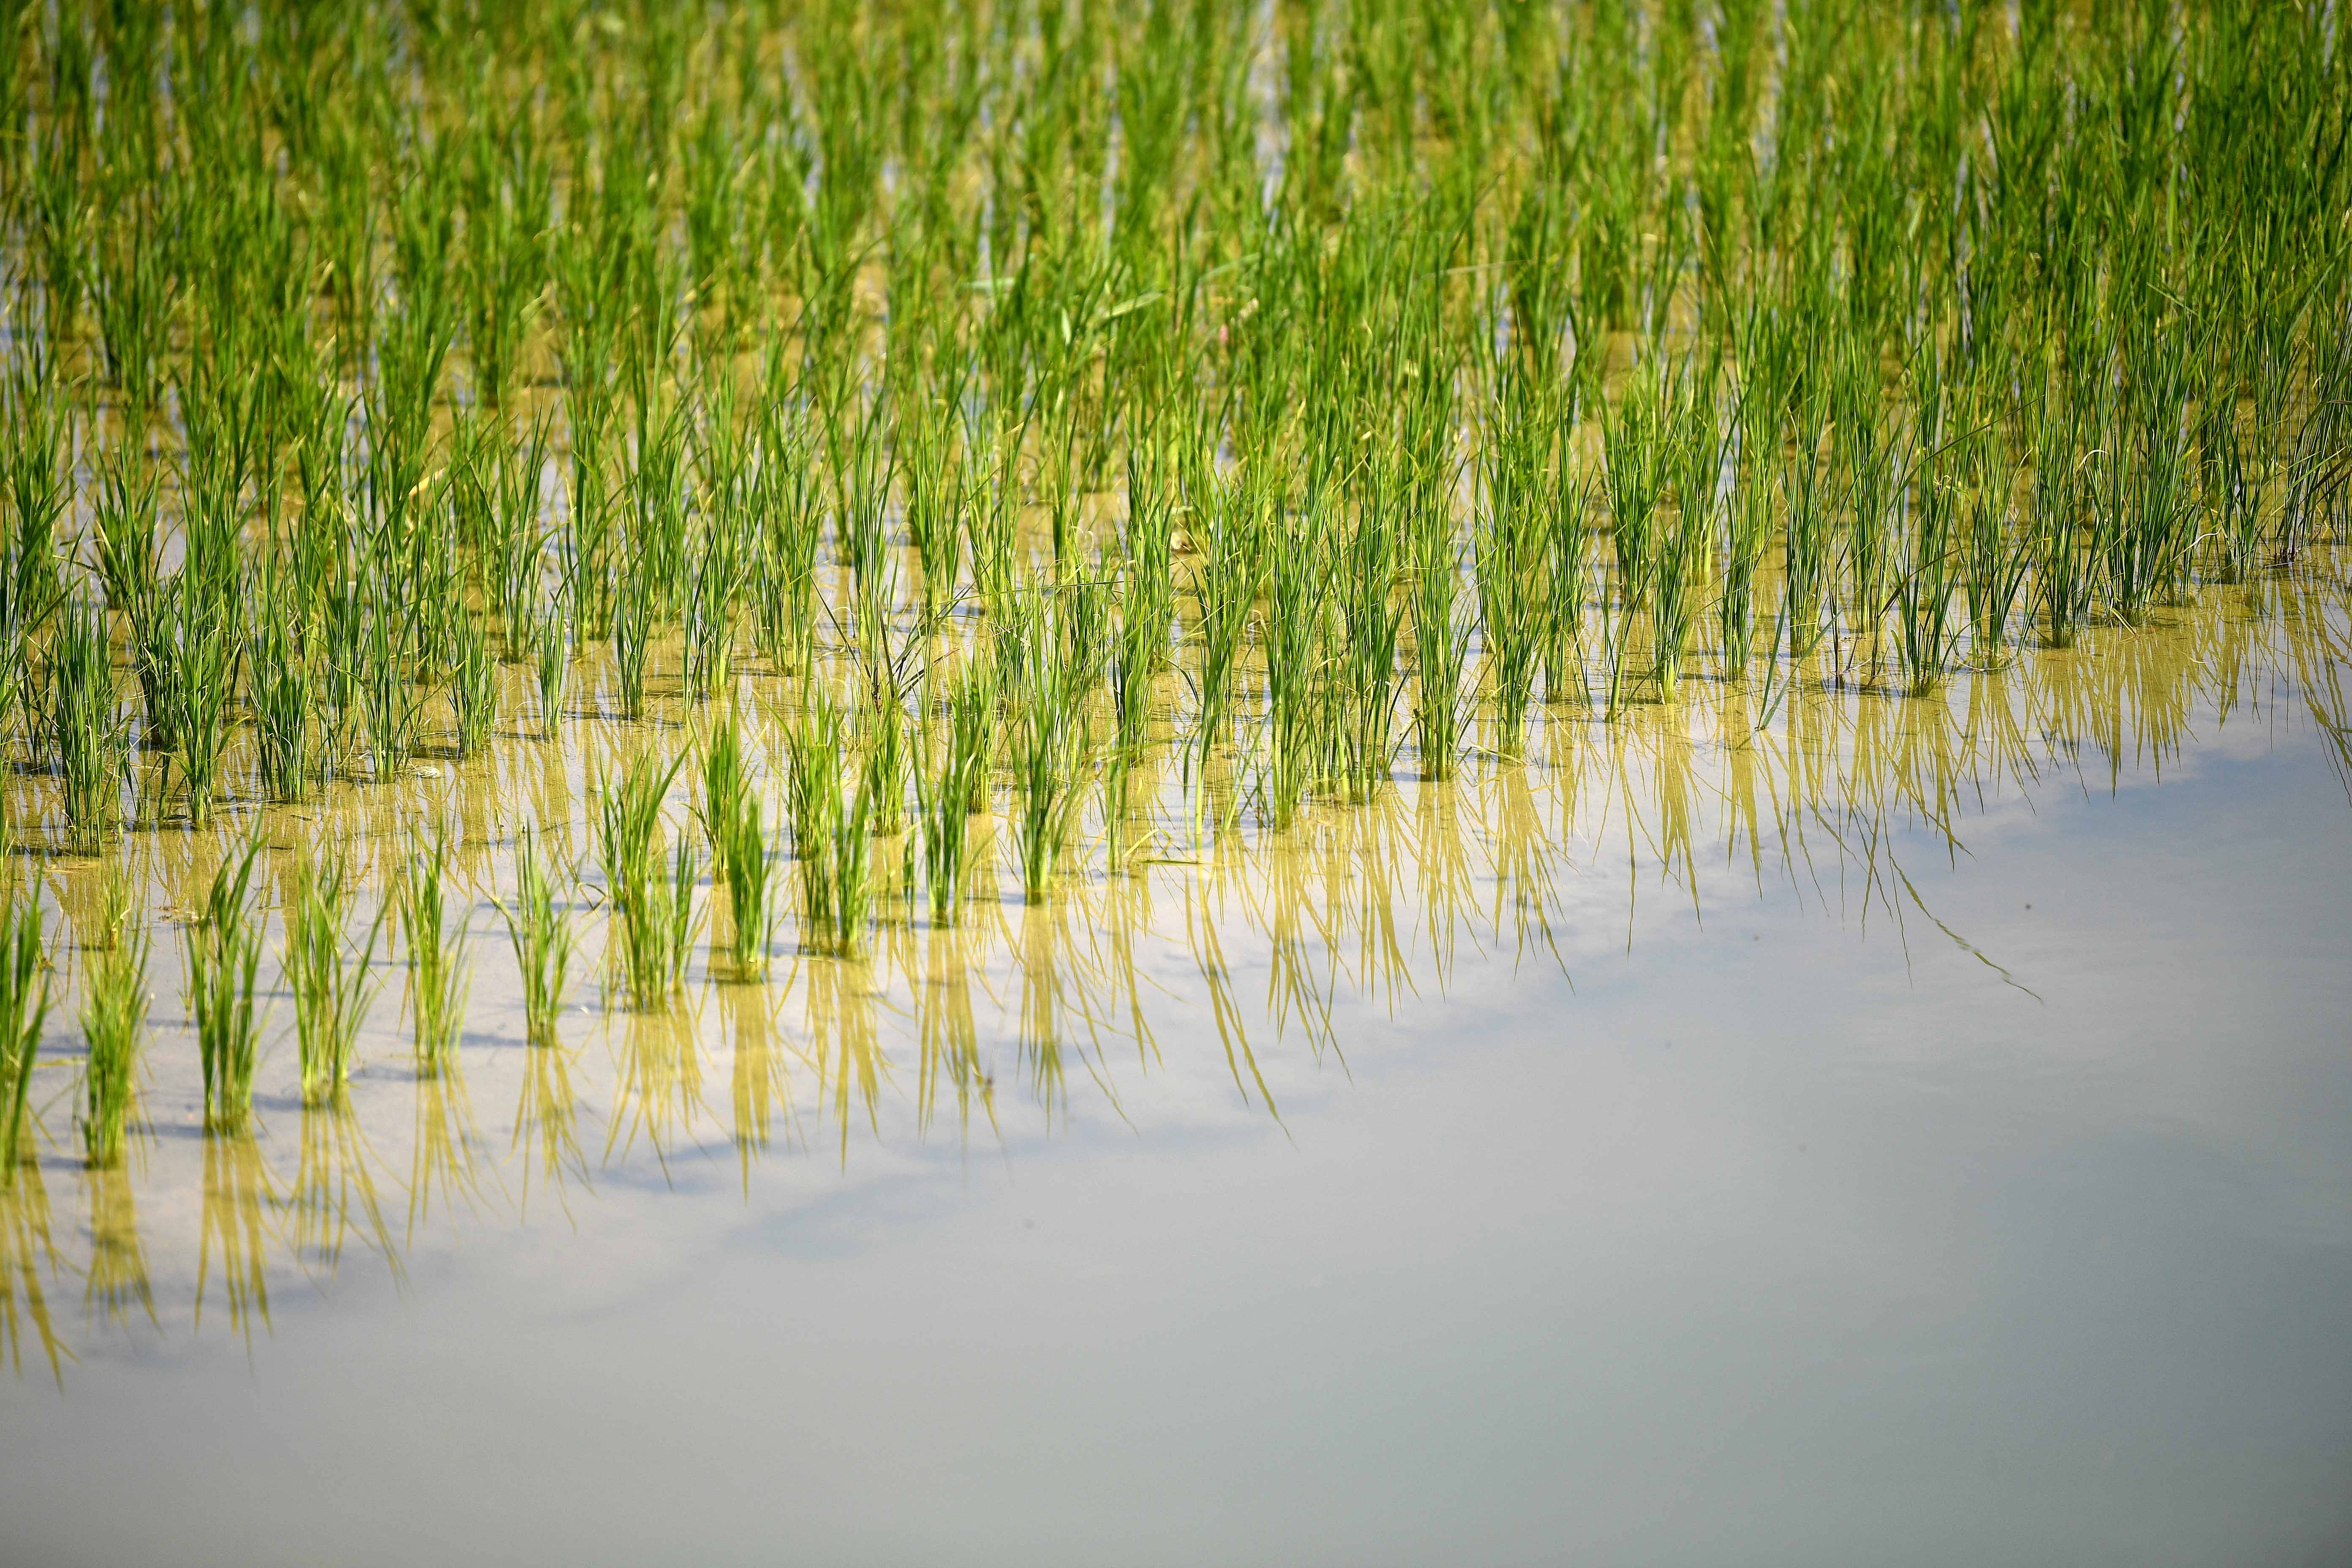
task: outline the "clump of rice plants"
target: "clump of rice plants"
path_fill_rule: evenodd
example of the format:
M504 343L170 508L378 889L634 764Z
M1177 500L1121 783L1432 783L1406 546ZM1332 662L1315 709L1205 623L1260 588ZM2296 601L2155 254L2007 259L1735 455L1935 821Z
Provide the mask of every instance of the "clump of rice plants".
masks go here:
M730 914L728 960L736 977L750 980L764 975L775 920L772 905L771 866L761 804L751 778L742 746L740 716L733 709L715 728L704 750L702 822L712 850L714 879L728 889Z
M855 786L848 782L845 720L839 705L824 691L812 692L801 719L787 737L788 792L793 855L801 891L803 940L814 952L853 957L864 951L874 897L872 800L863 769Z
M232 692L236 681L239 651L234 630L236 614L235 600L190 582L185 572L174 579L157 620L152 653L160 668L156 683L165 704L157 729L173 750L191 825L202 826L210 822L221 765L230 742Z
M450 698L457 751L461 756L471 756L482 751L496 715L497 671L486 631L469 614L460 614L455 623L456 657L451 673Z
M69 841L79 848L95 848L121 818L123 784L129 773L130 726L119 710L112 659L110 630L103 610L85 601L68 601L58 614L50 642L51 731L61 767L63 806Z
M299 1078L306 1104L331 1104L341 1096L353 1064L357 1034L380 983L369 973L389 905L380 905L355 954L350 951L346 932L352 890L348 862L333 850L314 852L298 862L286 919L285 972L295 1006Z
M545 604L531 623L530 652L539 705L540 733L543 740L556 738L556 723L568 679L570 657L569 596L560 590Z
M249 699L256 721L257 752L265 786L275 800L299 803L307 797L313 768L316 706L307 622L273 579L266 576L257 591L257 613L247 637L246 660L249 675Z
M536 1047L560 1046L560 1016L568 987L570 967L576 952L577 933L558 899L557 878L570 879L569 869L559 866L543 847L540 834L527 826L517 836L515 854L516 894L512 903L493 900L505 920L520 975L528 1040Z
M151 942L147 928L131 917L127 889L119 877L110 883L106 943L92 950L83 984L80 1021L88 1049L81 1123L86 1161L92 1168L108 1169L121 1164L131 1110L136 1098L136 1080L149 1005L147 971Z
M208 887L197 922L187 929L184 949L187 994L202 1065L205 1124L212 1131L231 1133L243 1128L250 1113L261 1018L255 995L266 918L252 903L252 879L262 844L257 836L224 859Z
M470 919L461 919L453 930L448 926L446 910L449 850L446 837L436 834L425 846L415 851L401 872L397 889L400 932L406 960L408 986L407 1010L412 1020L415 1072L420 1079L438 1079L455 1070L469 980L468 942Z
M1050 594L1033 594L1012 665L999 665L1008 712L1006 743L1012 783L1010 821L1024 897L1033 903L1041 901L1067 855L1084 798L1082 786L1092 743L1083 700L1081 667L1062 635Z
M664 798L686 759L683 752L664 769L642 755L615 781L607 776L597 789L597 842L614 925L615 965L626 995L639 1007L651 1007L681 989L696 925L694 893L700 868L699 855L684 831L672 837L664 822Z

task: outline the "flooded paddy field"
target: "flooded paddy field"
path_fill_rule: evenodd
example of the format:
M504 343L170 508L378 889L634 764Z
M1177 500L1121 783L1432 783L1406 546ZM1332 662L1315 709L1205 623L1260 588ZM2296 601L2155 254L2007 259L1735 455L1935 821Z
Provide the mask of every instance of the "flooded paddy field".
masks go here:
M0 1563L2331 1563L2352 1553L2352 86L2326 7L1782 5L600 5L105 7L59 0L0 29Z
M634 730L496 737L483 757L377 797L244 815L277 859L326 824L391 854L405 816L452 823L452 926L470 919L476 959L462 1037L447 1071L420 1079L395 975L358 1034L357 1068L338 1103L305 1104L277 984L249 1126L207 1136L196 1051L165 979L123 1166L91 1171L70 1139L71 1067L36 1075L41 1147L7 1205L9 1495L30 1560L299 1560L329 1530L343 1559L760 1556L783 1533L815 1560L1076 1558L1148 1534L1135 1559L1544 1560L1559 1549L1749 1558L1759 1527L1803 1555L1901 1552L1924 1527L1972 1551L2196 1563L2260 1542L2281 1561L2320 1561L2340 1535L2352 1387L2334 1371L2352 1273L2342 915L2351 860L2339 689L2348 599L2333 569L2260 606L2231 590L1921 700L1812 689L1759 731L1738 693L1709 692L1606 730L1562 721L1538 759L1313 815L1279 840L1161 855L1070 882L1044 908L984 894L952 929L912 919L858 960L781 952L766 984L727 978L721 942L698 942L686 996L657 1012L608 1009L590 985L535 1047L491 897L512 872L499 803L526 797L576 835L599 747L638 744ZM172 826L130 837L160 938L205 874L204 839ZM108 867L59 863L47 884L65 909L84 908ZM604 890L592 875L569 902L593 934ZM142 1478L138 1509L102 1507L124 1472Z

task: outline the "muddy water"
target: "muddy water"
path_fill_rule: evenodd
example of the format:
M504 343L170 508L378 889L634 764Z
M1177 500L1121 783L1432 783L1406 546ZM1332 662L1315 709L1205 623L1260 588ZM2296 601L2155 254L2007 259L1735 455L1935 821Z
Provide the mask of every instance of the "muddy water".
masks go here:
M174 926L222 841L165 822L127 836L156 930L155 1005L139 1135L124 1171L81 1170L72 1124L78 1044L62 1007L36 1083L42 1154L5 1205L0 1560L31 1562L2322 1563L2352 1551L2352 1033L2343 589L2325 572L2298 585L2232 590L1909 700L1815 669L1783 700L1704 684L1607 727L1559 714L1526 763L1317 813L1278 839L1216 828L1165 788L1114 873L1099 856L1045 909L1026 909L1009 873L956 931L900 919L857 964L779 951L764 987L696 979L674 1013L639 1016L603 1005L593 860L574 905L586 949L562 1050L530 1047L499 915L516 819L583 826L589 778L630 748L682 744L677 723L576 721L551 745L525 714L486 759L301 808L229 808L282 861L315 835L346 835L380 879L420 820L458 827L476 966L459 1079L417 1081L390 966L344 1106L305 1109L296 1090L288 998L275 997L253 1135L206 1138ZM42 858L68 980L103 866Z

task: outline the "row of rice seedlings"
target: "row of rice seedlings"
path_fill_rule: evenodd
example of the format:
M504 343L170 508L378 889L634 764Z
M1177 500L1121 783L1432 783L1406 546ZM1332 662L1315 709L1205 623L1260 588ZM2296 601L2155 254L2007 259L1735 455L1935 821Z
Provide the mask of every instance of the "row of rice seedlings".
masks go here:
M539 706L539 725L541 738L552 740L557 735L557 723L569 679L571 658L570 596L561 588L548 598L531 622L530 657Z
M545 724L562 693L561 619L615 647L625 712L646 711L651 650L676 626L690 694L725 689L743 595L761 653L793 669L809 661L827 531L861 623L895 615L896 521L934 605L952 600L965 544L986 615L1017 597L1024 507L1041 508L1063 581L1084 570L1084 497L1127 447L1129 531L1115 674L1116 768L1130 765L1177 602L1150 555L1180 492L1194 542L1192 778L1244 732L1270 739L1262 810L1284 820L1336 771L1357 795L1380 786L1407 693L1424 773L1443 775L1465 751L1468 694L1491 692L1503 751L1522 744L1538 649L1547 698L1584 700L1591 615L1611 713L1634 693L1672 697L1709 620L1731 679L1752 656L1758 528L1780 512L1789 652L1834 640L1920 690L1964 657L1996 658L2027 616L2059 644L2095 618L2139 619L2201 569L2236 579L2284 560L2343 502L2343 420L2302 390L2338 368L2343 280L2302 225L2243 233L2245 212L2326 213L2343 173L2287 153L2288 101L2326 116L2339 71L2303 16L2183 15L2177 38L2139 17L2101 33L2036 18L2038 43L1836 6L1840 20L1771 42L1785 92L1720 91L1766 42L1759 18L1663 16L1629 30L1597 14L1430 18L1469 50L1454 74L1424 79L1378 16L1336 11L1295 69L1319 92L1389 70L1344 158L1295 148L1277 183L1163 44L1120 67L1119 153L1090 79L1001 68L1045 40L1042 18L978 31L930 13L876 20L870 58L816 18L673 23L678 70L656 88L632 51L525 28L489 52L548 90L506 117L436 50L359 56L322 91L276 21L217 44L242 63L163 115L157 70L112 71L113 26L26 105L70 157L1 149L38 251L8 374L7 711L68 575L58 552L78 428L98 449L98 570L131 625L149 746L172 755L195 819L210 812L242 681L271 793L292 795L357 741L379 780L395 777L418 742L425 694L446 681L460 750L481 744L493 704L468 570L509 658L532 637ZM1927 455L1946 390L2008 402L1988 461L2037 489L2028 520ZM1332 520L1337 619L1269 636L1260 605L1309 580L1270 564L1298 515ZM842 95L898 41L944 35L988 62L951 115L919 69ZM715 59L766 58L772 27L809 48L826 156L808 159L792 96ZM298 75L312 125L266 169L215 156ZM2126 117L2144 143L2053 137L2137 80L2167 110ZM873 830L888 834L904 805L901 730L871 730ZM1094 103L1044 145L939 137L985 103L999 128ZM169 386L184 432L159 515L144 436ZM1916 63L1815 93L1834 39ZM276 618L263 574L236 570L255 539L294 553L292 609ZM1568 62L1556 79L1481 98L1523 44ZM2028 203L1993 147L2064 145ZM109 413L60 370L91 314ZM1202 17L1198 49L1230 73L1256 48L1244 29ZM1740 448L1726 461L1720 354L1735 339ZM1109 191L1114 230L1097 250L1066 237L1089 231L1079 190ZM55 110L102 75L121 101L88 123ZM2053 246L2047 215L2094 206L2105 226ZM1635 371L1610 390L1600 348L1630 328ZM547 404L519 408L536 353L562 372ZM759 329L759 396L738 399L739 349ZM176 524L186 564L166 582L148 544ZM1150 24L1118 18L1086 47L1125 51ZM1385 621L1412 627L1410 672L1382 656ZM1968 651L1948 619L1955 572L1969 592ZM1256 727L1243 687L1255 654L1270 661ZM1343 765L1328 764L1325 708L1341 713ZM1454 479L1465 459L1482 478L1465 519ZM2188 523L2197 496L2220 497L2221 529ZM559 611L533 617L551 552ZM551 458L566 479L552 512L541 488ZM1473 108L1490 136L1439 133ZM603 133L635 104L645 135ZM1603 462L1573 456L1597 426Z

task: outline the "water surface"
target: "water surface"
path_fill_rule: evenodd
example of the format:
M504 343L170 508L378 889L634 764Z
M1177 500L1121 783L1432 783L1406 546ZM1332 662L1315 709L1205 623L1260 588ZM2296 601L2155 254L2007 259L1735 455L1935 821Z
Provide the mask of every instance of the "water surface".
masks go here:
M1159 851L1028 910L1013 884L958 932L900 921L862 965L784 954L765 988L703 982L675 1016L606 1010L588 980L561 1051L529 1048L490 894L509 879L498 802L532 774L574 812L592 742L550 754L523 728L479 768L415 782L382 832L425 810L468 826L478 966L460 1083L415 1081L391 970L346 1110L302 1107L287 1041L268 1058L254 1137L204 1137L170 911L209 865L210 841L159 827L144 835L159 944L143 1134L124 1173L79 1168L66 1024L39 1081L45 1151L8 1204L0 1495L11 1562L320 1562L2322 1563L2352 1553L2352 986L2341 948L2352 870L2341 718L2344 593L2324 577L2250 602L2239 589L1913 700L1827 680L1757 721L1755 694L1707 686L1609 728L1558 714L1536 756L1244 842L1164 818ZM69 915L97 870L60 859L45 873ZM261 820L281 849L305 819L275 810Z

